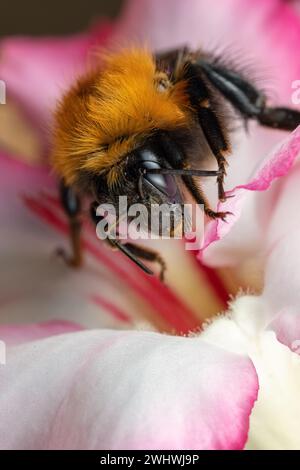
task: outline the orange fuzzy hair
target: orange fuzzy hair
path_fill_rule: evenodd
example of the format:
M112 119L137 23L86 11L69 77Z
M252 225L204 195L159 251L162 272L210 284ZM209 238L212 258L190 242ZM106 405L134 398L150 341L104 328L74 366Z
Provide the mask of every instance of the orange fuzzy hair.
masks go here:
M122 160L156 130L174 130L187 124L188 118L183 88L179 85L171 86L163 73L157 70L154 59L148 51L141 49L131 49L104 57L100 68L89 73L78 81L64 97L58 107L55 118L53 161L54 170L65 180L66 184L71 185L75 183L81 169L98 174L104 172L108 173L108 180L112 185L117 179L118 167ZM163 81L167 82L167 87L162 89L159 85Z

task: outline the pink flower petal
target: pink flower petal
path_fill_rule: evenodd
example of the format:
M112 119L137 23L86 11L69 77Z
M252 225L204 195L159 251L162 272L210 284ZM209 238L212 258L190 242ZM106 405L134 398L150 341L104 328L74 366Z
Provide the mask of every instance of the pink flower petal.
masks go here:
M69 268L54 254L58 247L68 247L66 234L56 233L53 228L40 220L24 204L24 197L39 197L40 202L45 202L47 193L52 194L57 193L56 184L46 168L31 167L1 154L0 159L1 170L0 175L1 198L0 203L1 234L0 241L0 313L2 323L17 323L24 322L33 323L58 319L74 322L90 327L99 327L124 328L124 323L109 311L108 304L100 306L93 301L92 296L100 293L107 301L113 299L114 306L119 308L130 316L131 322L135 313L134 302L128 294L128 288L120 285L102 265L89 257L82 269L77 272ZM61 210L56 207L51 216L57 215Z
M0 368L0 448L5 449L242 449L247 437L250 413L257 395L258 386L256 373L250 360L244 356L232 353L209 344L199 338L175 337L144 332L120 332L94 330L58 336L9 349L7 365Z
M291 81L299 78L300 66L298 55L300 40L300 20L297 14L283 0L222 0L212 12L211 3L207 0L190 0L187 8L186 3L181 0L129 0L124 13L116 27L115 34L122 37L127 42L134 41L147 42L155 50L164 50L185 44L195 48L221 48L225 58L236 59L237 64L242 67L250 61L257 72L262 71L268 77L276 77L276 88L281 94L281 99L290 100L291 92Z
M72 270L54 254L57 247L65 247L68 251L68 223L58 200L57 189L53 179L45 168L34 168L0 154L1 173L0 178L1 191L6 196L0 199L0 214L3 236L0 240L0 257L3 261L0 270L0 305L2 322L11 322L18 323L25 320L31 322L60 318L77 322L90 327L126 327L125 318L132 323L151 320L155 326L167 331L176 331L185 333L199 327L201 320L176 294L154 276L150 278L120 253L111 254L107 247L97 239L94 227L86 223L83 233L83 246L85 250L85 264L80 270ZM101 298L101 302L95 302L95 298ZM137 299L140 303L137 309ZM85 312L83 319L81 311Z
M16 37L3 39L0 43L0 78L6 82L8 95L16 100L24 109L44 136L49 132L49 126L54 105L64 89L74 80L78 73L83 71L88 62L88 54L96 44L102 45L106 43L111 31L111 25L101 22L90 31L69 37L53 38L38 38Z
M263 297L271 312L271 319L269 327L275 331L279 340L294 351L299 351L300 339L300 272L299 268L300 250L299 244L300 234L299 202L300 194L299 180L300 174L300 165L298 161L283 183L277 194L276 204L266 230L264 243L267 254L264 284Z
M0 339L5 342L6 346L11 346L44 338L56 335L77 331L84 329L79 325L71 322L58 320L56 321L51 321L42 323L21 325L19 324L14 325L12 324L5 324L0 325Z
M280 147L267 156L246 184L239 185L226 194L231 197L224 203L219 203L218 210L232 212L233 215L228 216L226 222L219 220L214 221L210 223L206 232L200 257L206 248L205 258L209 263L218 256L223 249L228 247L232 251L236 250L238 253L243 244L252 245L252 248L255 252L256 246L253 239L246 232L249 228L246 220L249 214L247 210L249 199L249 191L254 192L266 191L275 180L287 175L299 153L300 149L300 126L296 130L289 134ZM208 248L212 243L225 237L232 229L242 215L238 228L224 240L224 244L219 244L214 251L214 247ZM253 224L256 223L250 230L259 231L259 225L253 218L249 218ZM241 230L245 232L245 237L241 236ZM230 258L227 252L226 261ZM263 229L266 225L266 221L264 221ZM237 241L238 237L238 243L233 243L233 240ZM268 217L271 218L271 212Z
M300 7L299 0L291 0L288 2L288 6L292 9L293 13L295 13L300 16ZM283 2L286 0L282 0Z

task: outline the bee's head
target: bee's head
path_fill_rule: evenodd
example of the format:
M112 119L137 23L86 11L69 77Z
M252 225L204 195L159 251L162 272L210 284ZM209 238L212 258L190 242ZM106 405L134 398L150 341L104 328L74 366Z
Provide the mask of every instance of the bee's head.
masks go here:
M182 192L180 186L180 178L168 173L172 168L167 157L166 151L170 152L172 149L166 149L162 142L160 136L149 139L122 161L122 165L110 170L111 174L108 173L100 175L92 180L92 192L95 199L99 204L108 203L117 208L120 201L120 196L126 196L128 209L134 205L139 205L139 209L148 215L143 217L149 222L155 211L160 211L160 217L169 217L168 212L169 211L173 227L177 225L181 222L182 210ZM162 233L158 220L156 227L152 227L151 230L156 233ZM175 158L174 152L178 150L174 146L172 157ZM151 222L153 225L153 218Z
M131 48L105 55L99 65L79 79L63 97L56 110L53 137L52 164L57 174L64 178L68 185L72 185L80 177L79 172L87 172L97 174L109 173L110 167L122 165L124 156L130 153L134 154L138 145L146 138L159 130L176 133L184 127L190 127L192 119L187 109L184 90L173 85L167 73L159 66L151 53L143 48Z
M159 204L180 204L182 200L180 189L178 184L179 182L172 174L168 174L168 170L172 169L164 147L161 143L159 136L146 141L138 148L123 159L122 163L110 168L107 172L103 173L98 176L93 178L93 192L97 200L100 201L105 193L105 198L113 199L119 196L127 196L130 203Z

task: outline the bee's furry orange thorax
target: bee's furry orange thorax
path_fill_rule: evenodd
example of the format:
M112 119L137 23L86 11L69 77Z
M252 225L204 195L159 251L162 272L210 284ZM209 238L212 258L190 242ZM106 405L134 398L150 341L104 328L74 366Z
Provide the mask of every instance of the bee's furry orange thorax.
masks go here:
M118 164L146 138L157 130L173 130L186 124L187 117L184 109L183 94L176 87L160 85L163 75L161 71L156 70L155 60L149 52L143 49L130 49L119 53L106 56L102 59L101 67L88 73L76 83L73 87L63 98L57 109L54 136L53 165L58 174L63 177L67 184L73 184L82 169L98 173L106 171Z

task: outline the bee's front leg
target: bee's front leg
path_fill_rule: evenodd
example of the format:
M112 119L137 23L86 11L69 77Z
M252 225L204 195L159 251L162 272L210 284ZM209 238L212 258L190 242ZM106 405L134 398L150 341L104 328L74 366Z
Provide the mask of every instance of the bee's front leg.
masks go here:
M112 247L119 250L125 255L147 274L152 275L154 274L152 270L147 267L140 259L142 259L151 262L157 262L160 266L160 279L163 283L166 268L166 264L163 258L157 252L146 247L127 242L128 243L121 243L119 239L115 238L110 238L109 236L103 239ZM96 226L99 221L104 217L96 215L97 203L95 202L91 204L90 211L91 217Z
M160 267L160 274L159 276L161 281L164 282L164 278L166 269L166 263L159 253L143 246L137 245L132 243L128 243L122 244L122 246L119 242L117 246L121 251L126 250L125 254L128 256L146 272L149 274L153 274L154 273L150 270L137 259L139 258L151 262L158 263Z
M71 247L72 252L70 256L66 253L64 249L59 248L57 251L58 255L62 257L67 264L75 268L80 267L82 264L82 262L81 230L82 226L80 214L81 212L81 206L79 197L76 193L73 188L67 186L61 181L60 188L60 197L62 205L67 216L69 221L69 224Z
M227 215L232 215L232 213L227 211L228 212L217 212L212 209L211 208L209 203L203 192L200 187L199 187L191 176L183 176L183 180L186 186L193 197L197 204L202 205L205 213L207 216L213 219L221 219L225 222Z

